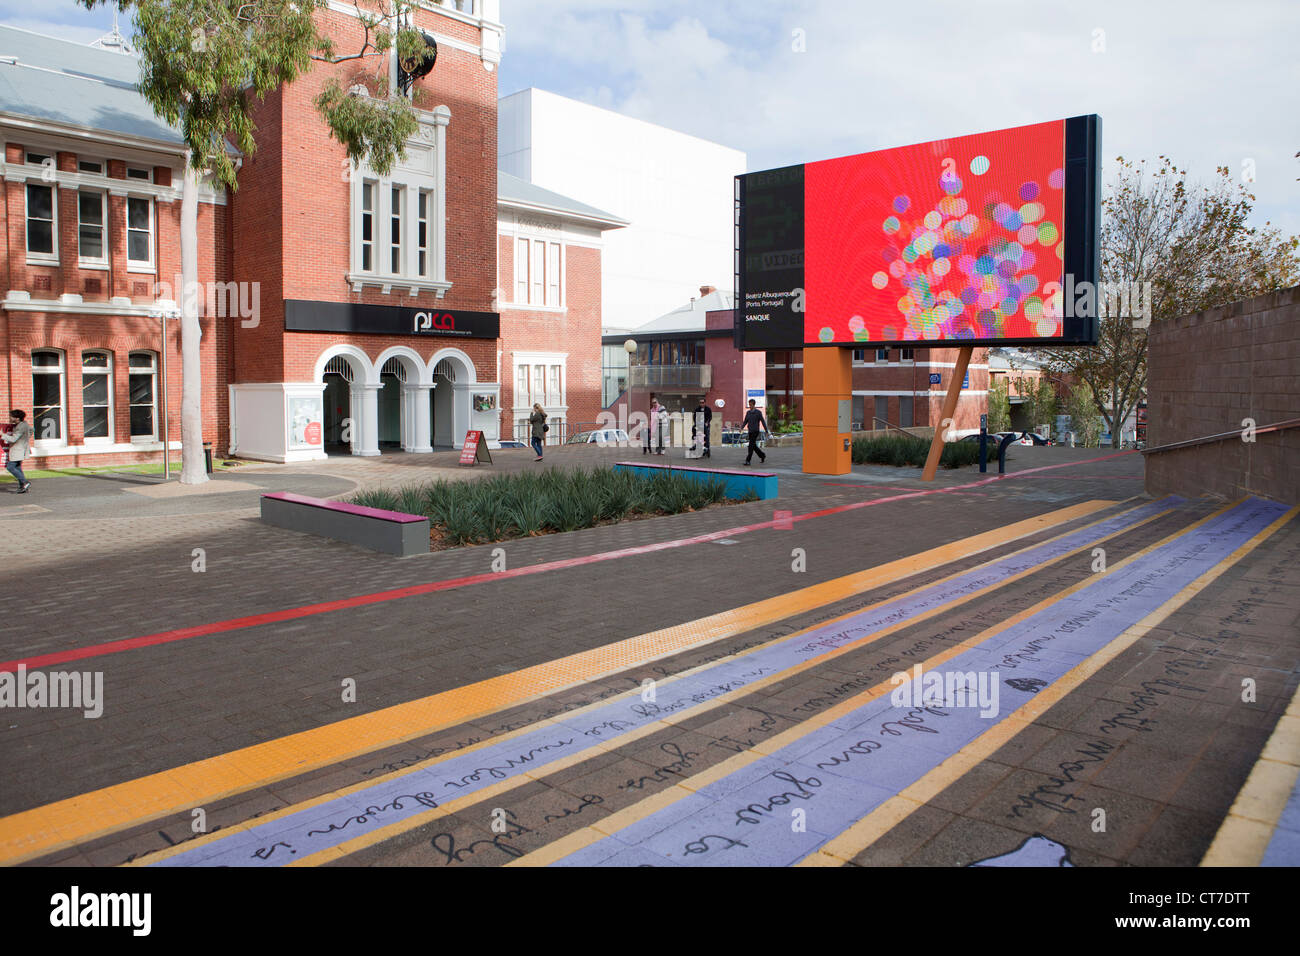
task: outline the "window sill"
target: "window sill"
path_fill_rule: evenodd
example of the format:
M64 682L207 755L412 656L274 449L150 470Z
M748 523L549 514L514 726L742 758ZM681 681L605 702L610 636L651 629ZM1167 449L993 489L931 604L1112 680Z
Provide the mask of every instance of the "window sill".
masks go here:
M555 314L567 314L567 305L561 306L551 306L537 305L514 302L505 302L498 305L499 311L531 311Z
M26 261L27 266L50 267L57 267L61 264L57 253L51 256L35 255L28 253Z
M363 273L351 272L346 275L346 280L351 286L353 292L360 292L369 287L378 288L385 295L392 294L395 290L400 293L405 291L409 296L414 297L421 293L434 292L438 298L443 298L448 290L452 288L452 282L421 278L413 278L404 276L375 273Z
M78 261L78 268L83 270L108 271L110 267L107 261L79 260Z
M152 265L140 263L133 264L128 262L127 272L129 274L156 275L156 267Z

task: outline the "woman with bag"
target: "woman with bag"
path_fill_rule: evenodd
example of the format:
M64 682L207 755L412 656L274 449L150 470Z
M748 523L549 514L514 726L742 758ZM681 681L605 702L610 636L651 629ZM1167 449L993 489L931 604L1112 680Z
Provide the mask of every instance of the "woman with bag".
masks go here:
M537 455L536 461L542 461L545 433L550 430L546 422L547 416L539 403L535 403L529 419L531 426L531 444Z
M5 466L18 482L18 493L26 493L32 483L25 478L21 463L29 456L30 440L33 433L32 426L25 421L26 414L23 410L15 409L10 412L10 428L4 432L2 437L7 444L7 461Z

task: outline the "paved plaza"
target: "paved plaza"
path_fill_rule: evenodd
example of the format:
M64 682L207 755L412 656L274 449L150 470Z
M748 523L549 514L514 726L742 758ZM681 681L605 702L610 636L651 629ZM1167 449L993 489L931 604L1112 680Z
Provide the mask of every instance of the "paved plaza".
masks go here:
M1104 449L1013 447L1006 476L962 467L923 484L918 470L863 466L834 479L801 474L800 448L771 448L766 468L780 476L780 498L400 559L261 523L258 496L280 490L328 498L447 477L643 460L639 448L554 448L540 465L527 450L493 451L494 464L459 469L455 452L229 468L197 493L152 476L104 473L39 480L23 498L0 485L0 551L9 597L0 671L90 674L103 685L92 706L0 708L0 860L10 864L98 866L481 865L1175 866L1300 864L1300 703L1300 524L1295 510L1269 501L1145 497L1141 455ZM721 448L711 464L737 468L741 450Z

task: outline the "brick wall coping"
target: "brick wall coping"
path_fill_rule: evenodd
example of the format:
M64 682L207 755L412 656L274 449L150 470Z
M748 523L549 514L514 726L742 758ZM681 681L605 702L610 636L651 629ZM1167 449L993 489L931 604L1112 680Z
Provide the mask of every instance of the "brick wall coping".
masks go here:
M352 514L364 517L401 523L420 522L428 519L424 516L420 516L342 502L316 498L289 492L263 494L262 497L303 505Z

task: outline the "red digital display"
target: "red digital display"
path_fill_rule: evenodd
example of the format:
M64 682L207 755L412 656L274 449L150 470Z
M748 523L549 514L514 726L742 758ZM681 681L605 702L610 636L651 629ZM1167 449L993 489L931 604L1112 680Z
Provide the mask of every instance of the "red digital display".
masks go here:
M1047 337L1061 335L1061 281L1064 250L1064 120L807 164L805 168L806 298L805 343Z
M1084 117L957 137L740 176L737 197L740 209L737 279L746 348L818 345L1037 342L1076 345L1095 339L1095 322L1067 306L1067 271L1074 283L1095 282L1096 179L1099 119Z

